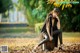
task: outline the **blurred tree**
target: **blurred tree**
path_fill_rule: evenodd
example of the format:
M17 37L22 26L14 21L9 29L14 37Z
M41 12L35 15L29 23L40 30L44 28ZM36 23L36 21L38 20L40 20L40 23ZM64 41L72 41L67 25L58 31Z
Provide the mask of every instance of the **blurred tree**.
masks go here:
M9 9L12 9L13 8L12 1L12 0L0 0L0 13L2 13L2 18L5 18L9 16ZM6 14L6 12L7 12L7 13Z
M79 3L78 4L72 3L70 2L73 2L69 0L67 1L65 0L64 2L60 3L59 2L63 0L56 0L58 1L54 0L19 0L20 4L24 6L25 10L24 9L25 13L25 14L30 24L30 25L34 25L35 23L42 22L45 20L47 13L48 13L55 7L57 7L61 9L61 17L60 15L61 19L60 17L61 20L62 30L67 31L80 31L80 23L79 25L80 21L80 17L79 19L80 15L80 0L73 0L75 1L79 1Z
M27 18L30 25L34 25L34 24L39 22L43 22L46 17L47 13L52 9L53 9L53 6L49 4L48 5L46 0L28 0L30 1L24 0L20 0L18 1L22 4L21 5L25 6L25 14Z
M14 6L12 6L12 1L10 0L0 0L0 13L4 13L5 12Z

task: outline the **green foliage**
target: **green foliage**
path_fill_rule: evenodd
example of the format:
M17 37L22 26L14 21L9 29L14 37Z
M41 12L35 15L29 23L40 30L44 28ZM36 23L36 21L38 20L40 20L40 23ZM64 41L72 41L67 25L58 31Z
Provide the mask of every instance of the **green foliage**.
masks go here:
M39 33L43 25L43 23L36 23L35 26L35 32Z
M66 4L62 3L64 4L59 4L55 3L55 0L54 1L52 0L18 0L18 4L14 4L17 8L19 10L24 10L25 16L27 17L29 24L29 25L34 26L36 23L40 23L44 21L46 17L47 14L55 7L59 7L60 10L61 8L61 17L60 15L61 23L61 27L63 31L80 31L80 0L76 0L79 1L79 4L74 4L68 3L70 4ZM3 16L6 17L5 14L7 13L4 13L13 7L12 5L12 1L10 0L0 0L0 6L1 4L0 9L0 13L3 13Z
M21 1L23 0L19 0L20 4L21 2L24 7L25 5L25 13L27 18L30 25L34 25L35 23L42 22L44 21L48 12L52 9L53 9L52 5L47 4L47 1L45 0L27 0L29 1L25 0Z
M7 11L7 10L12 8L13 6L12 5L12 1L10 0L0 0L0 13L3 13Z
M30 25L33 25L34 26L35 23L40 23L40 22L43 22L45 20L46 16L54 7L55 4L46 4L48 3L47 0L19 0L20 4L23 5L25 7L25 10L24 11L25 11L25 14L28 20ZM79 11L80 11L80 3L79 4L66 4L67 5L63 4L63 5L59 5L59 9L61 9L61 16L60 16L60 19L61 19L61 27L63 31L80 31L80 24L79 23L80 23L80 18L79 17L80 17L80 12ZM80 2L80 0L76 0ZM70 8L69 6L71 6ZM62 7L62 6L64 6ZM69 5L69 6L68 6ZM68 7L67 6L68 6Z
M80 21L80 14L79 10L80 6L79 7L80 4L78 4L74 5L72 6L74 7L66 9L62 11L61 21L62 29L65 31L80 31L80 23L79 25Z

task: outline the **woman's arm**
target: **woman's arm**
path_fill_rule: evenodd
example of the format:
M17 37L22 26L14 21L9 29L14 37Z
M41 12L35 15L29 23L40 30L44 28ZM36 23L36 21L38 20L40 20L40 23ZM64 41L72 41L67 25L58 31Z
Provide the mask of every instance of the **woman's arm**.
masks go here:
M46 28L50 41L53 39L50 33L50 27L49 23L50 25L49 21L47 21L46 26Z
M57 24L57 28L60 29L60 20L58 16L57 15L57 20L58 20Z

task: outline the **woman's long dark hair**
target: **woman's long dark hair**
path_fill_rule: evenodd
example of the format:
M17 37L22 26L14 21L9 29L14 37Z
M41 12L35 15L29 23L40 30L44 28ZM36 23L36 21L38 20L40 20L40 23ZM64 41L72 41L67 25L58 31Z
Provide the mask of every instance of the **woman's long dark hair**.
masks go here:
M56 12L60 14L60 12L59 8L55 8L49 13L48 14L45 20L45 21L41 30L41 32L47 29L45 28L47 27L45 27L48 21L49 23L50 21L50 25L49 25L51 30L52 25L52 20L51 22L53 15L53 13ZM51 32L51 31L50 29L50 34Z
M45 29L46 31L46 25L48 21L50 25L48 26L52 26L52 20L51 22L53 15L52 16L53 12L52 10L50 13L49 12L46 18L42 28L41 31L42 33ZM51 27L49 28L51 29ZM50 31L51 34L51 30Z

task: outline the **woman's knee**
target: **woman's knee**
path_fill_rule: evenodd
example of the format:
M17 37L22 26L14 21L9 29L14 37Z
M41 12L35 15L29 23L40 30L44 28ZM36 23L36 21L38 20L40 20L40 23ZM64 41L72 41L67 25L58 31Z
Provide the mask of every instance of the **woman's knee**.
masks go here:
M45 40L49 40L49 38L47 34L43 34L43 36Z
M62 34L62 31L60 30L58 30L58 34Z

